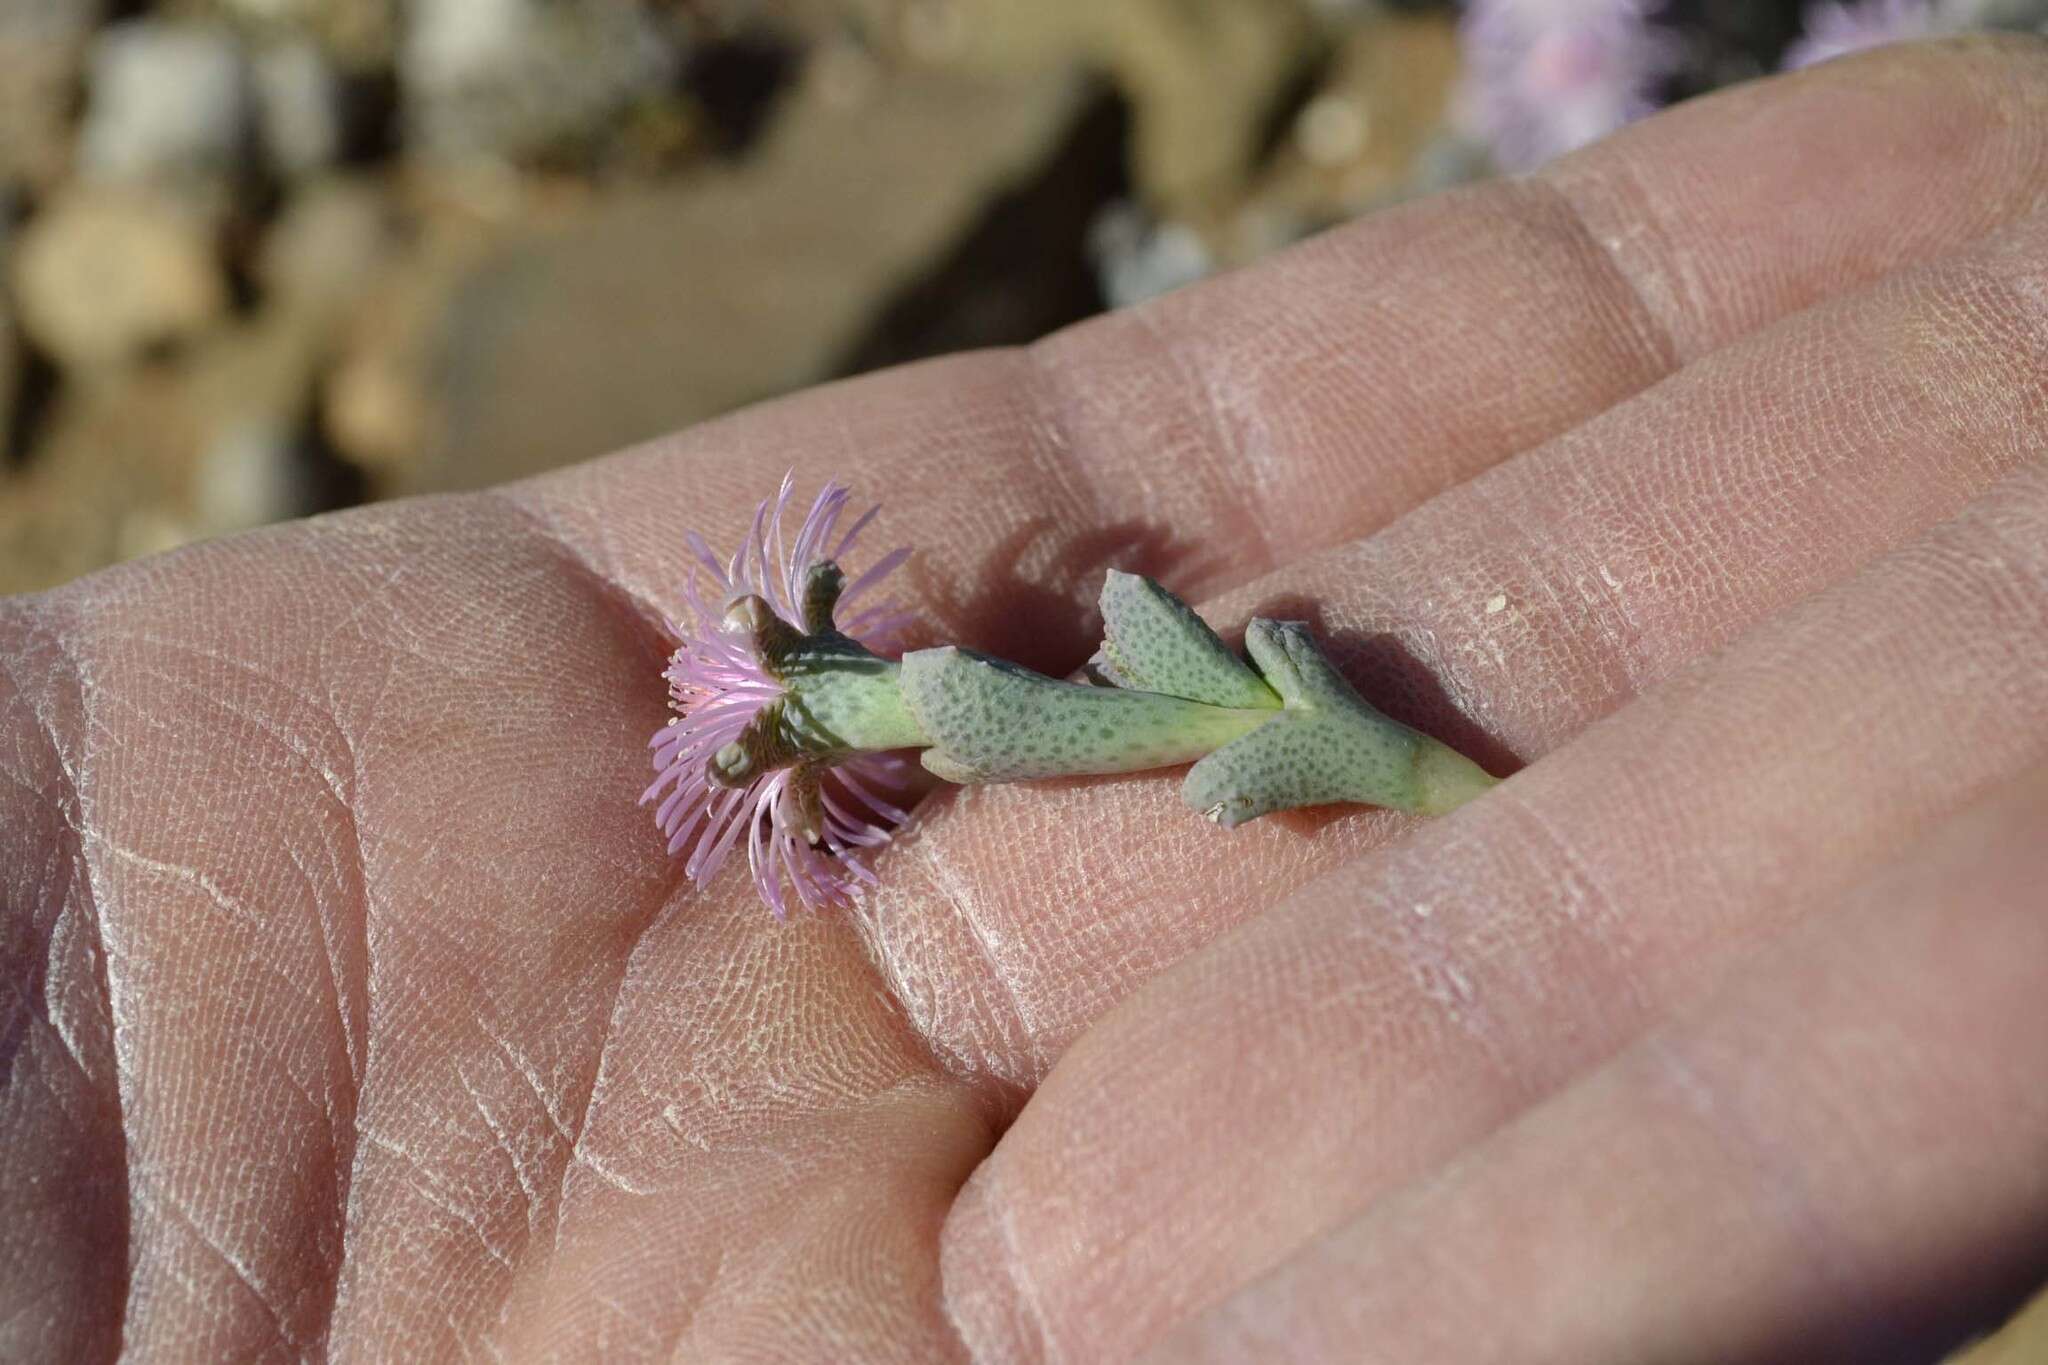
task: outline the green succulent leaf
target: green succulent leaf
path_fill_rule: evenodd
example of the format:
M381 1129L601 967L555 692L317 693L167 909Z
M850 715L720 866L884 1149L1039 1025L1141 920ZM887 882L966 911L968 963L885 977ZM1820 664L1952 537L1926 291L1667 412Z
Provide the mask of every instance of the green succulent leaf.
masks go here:
M801 648L785 658L779 671L789 693L782 705L781 724L797 742L800 751L814 757L908 747L925 743L925 737L906 707L898 682L898 664L877 657L846 636L832 632L806 637Z
M1429 814L1449 810L1492 785L1494 780L1454 750L1384 715L1366 703L1320 652L1304 624L1254 619L1247 628L1247 649L1287 708L1251 733L1215 751L1192 768L1183 784L1183 801L1227 828L1274 811L1319 804L1355 802Z
M1178 697L1215 706L1242 709L1276 709L1281 700L1190 607L1160 584L1143 576L1109 570L1099 599L1106 635L1100 656L1106 673L1119 686Z
M946 780L974 783L1070 775L1130 772L1184 763L1243 737L1274 714L1270 709L1231 709L1155 693L1061 682L995 658L952 647L911 652L900 661L902 697L931 746L922 757L925 767Z

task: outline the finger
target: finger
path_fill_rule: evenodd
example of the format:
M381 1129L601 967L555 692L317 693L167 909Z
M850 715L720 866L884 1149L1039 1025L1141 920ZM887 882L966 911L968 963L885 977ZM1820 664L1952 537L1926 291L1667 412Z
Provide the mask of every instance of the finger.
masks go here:
M2037 455L2048 432L2048 329L2038 300L2048 215L1850 297L1838 298L1731 345L1568 435L1437 498L1383 533L1272 575L1209 608L1220 623L1259 615L1318 618L1367 696L1405 721L1464 746L1500 772L1553 749L1645 687L1960 508L1975 493ZM921 1028L962 1072L1028 1089L1078 1033L1143 980L1293 887L1413 825L1387 813L1349 815L1339 822L1259 821L1224 837L1180 808L1177 774L1068 786L1055 801L1035 787L993 789L927 804L914 835L896 848L865 920L878 961Z
M2039 1059L2048 1053L2048 926L2039 891L2048 873L2048 768L2040 769L1955 820L1693 1016L1656 1034L1442 1170L1318 1241L1163 1345L1159 1360L1363 1361L1931 1360L2048 1274L2048 1103L2039 1084Z
M1815 300L1965 243L2030 209L2048 165L2039 44L1973 41L1882 55L1729 92L1649 121L1538 176L1418 202L1325 236L1262 265L1070 331L1029 352L952 360L814 394L659 443L636 456L527 486L518 495L597 569L649 603L670 605L687 566L683 528L732 544L754 503L793 461L807 484L845 474L894 504L887 533L918 544L917 603L937 632L1062 672L1094 647L1088 613L1105 564L1167 576L1185 593L1211 593L1313 548L1367 533L1434 494L1640 391L1679 364Z
M1933 820L2048 753L2048 468L2035 467L1995 489L1958 520L1757 630L1712 663L1650 694L1473 805L1318 881L1149 984L1071 1048L964 1191L948 1223L943 1265L950 1305L970 1344L995 1359L1131 1354L1186 1312L1248 1282L1311 1234L1437 1164L1723 978L1731 965Z

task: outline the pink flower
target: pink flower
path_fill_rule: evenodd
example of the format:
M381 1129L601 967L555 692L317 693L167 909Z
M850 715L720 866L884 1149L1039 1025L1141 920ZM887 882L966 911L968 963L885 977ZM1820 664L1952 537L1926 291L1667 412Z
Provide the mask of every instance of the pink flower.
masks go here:
M1929 36L1940 28L1933 6L1926 0L1865 0L1859 4L1839 3L1835 0L1819 0L1806 9L1804 17L1805 34L1787 47L1783 60L1785 70L1795 70L1842 55L1893 42Z
M700 888L708 886L735 848L743 843L756 889L779 918L789 913L788 887L806 909L845 903L856 883L875 880L858 851L885 844L906 813L885 798L913 766L897 755L879 754L796 759L786 766L762 769L741 787L714 782L710 760L758 726L776 726L787 689L755 648L755 633L727 611L748 595L758 596L784 624L802 634L805 574L818 561L843 559L879 509L872 507L832 542L850 491L837 483L826 484L785 550L784 522L795 484L790 474L774 497L759 504L750 534L735 555L723 565L695 531L687 539L697 560L685 596L692 624L669 623L679 643L664 672L674 716L650 741L657 777L641 797L642 804L661 799L655 817L672 855L691 845L684 871ZM857 601L908 558L908 548L895 550L846 584L838 599L839 630L874 652L894 654L911 617L884 603L857 608ZM716 594L715 609L704 596L706 578Z
M1505 170L1518 173L1601 137L1655 108L1654 86L1675 68L1678 53L1671 37L1645 22L1659 0L1472 0L1460 28L1465 67L1464 116L1489 143L1496 162Z

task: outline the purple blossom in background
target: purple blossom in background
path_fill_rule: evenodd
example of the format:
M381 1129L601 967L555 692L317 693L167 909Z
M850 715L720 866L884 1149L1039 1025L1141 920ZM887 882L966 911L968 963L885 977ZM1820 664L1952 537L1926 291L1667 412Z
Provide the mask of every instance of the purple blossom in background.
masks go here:
M756 655L748 632L726 621L726 611L740 598L756 595L790 628L802 630L803 576L813 561L843 558L879 509L872 508L832 543L850 493L840 484L827 484L785 551L784 522L794 485L786 476L776 497L759 504L749 536L730 560L722 564L699 534L691 532L687 542L698 561L686 592L691 624L669 623L679 643L665 671L674 717L650 740L657 777L641 796L641 803L662 799L655 817L673 855L694 842L684 872L700 887L706 887L742 842L757 891L780 918L788 913L787 884L807 909L844 903L856 881L873 881L856 851L885 843L906 814L884 798L910 770L906 759L890 754L857 754L829 766L809 763L762 772L743 787L725 787L710 780L709 761L783 703L786 687ZM893 652L911 618L887 605L854 605L909 555L906 548L890 553L846 585L838 606L852 611L839 629L876 652ZM703 596L701 579L707 577L717 596L715 609Z
M1599 138L1655 108L1654 88L1677 66L1677 40L1645 22L1658 0L1472 0L1460 26L1465 71L1464 114L1502 169L1519 173Z
M1863 0L1859 3L1842 3L1838 0L1819 0L1805 9L1804 34L1787 48L1783 61L1784 69L1795 70L1842 55L1894 42L1929 36L1942 29L1930 0Z

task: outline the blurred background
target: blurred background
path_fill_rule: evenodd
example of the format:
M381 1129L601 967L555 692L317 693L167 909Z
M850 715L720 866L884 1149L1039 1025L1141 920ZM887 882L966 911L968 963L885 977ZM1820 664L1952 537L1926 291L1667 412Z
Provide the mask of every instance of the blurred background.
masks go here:
M595 455L811 382L962 348L1015 342L1241 263L1364 211L1483 174L1524 169L1677 98L1881 41L1955 29L2040 26L2047 0L1472 0L1471 7L1350 0L0 0L0 593L51 585L110 562L254 524L389 496L479 486Z

